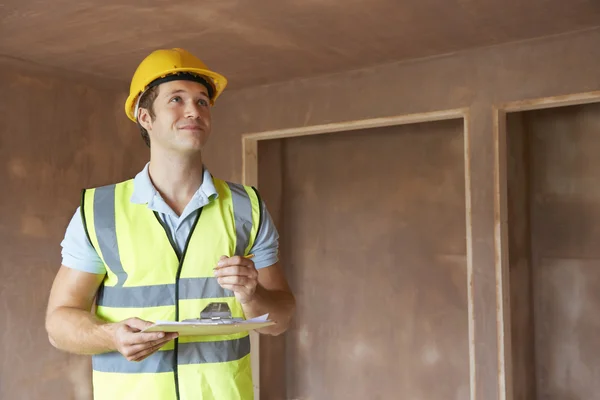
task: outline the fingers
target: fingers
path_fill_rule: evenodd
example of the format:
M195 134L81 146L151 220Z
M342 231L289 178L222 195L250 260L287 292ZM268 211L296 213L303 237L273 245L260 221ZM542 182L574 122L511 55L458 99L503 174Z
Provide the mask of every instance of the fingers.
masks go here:
M223 277L245 277L249 279L234 279L236 280L228 279L223 281L223 283L245 285L250 281L255 281L258 277L258 273L252 261L246 258L238 256L228 258L222 255L214 271L214 276L218 278Z
M216 278L218 282L221 286L225 285L229 285L250 286L255 285L256 280L247 277L241 276L224 276Z
M237 299L243 304L252 301L258 285L258 272L255 267L254 262L247 257L235 256L231 257L221 256L218 262L217 266L214 270L214 274L217 279L220 286L225 289L233 291Z
M126 326L123 328L124 332L119 335L120 342L125 345L133 345L137 344L150 342L163 339L165 336L165 332L141 332L136 329L132 329Z
M242 267L226 267L222 269L214 271L214 275L220 285L224 284L228 284L250 286L258 284L258 273L255 269L251 269Z
M177 337L177 333L166 333L161 338L147 341L143 341L138 337L142 334L136 334L132 335L131 342L127 343L123 343L129 348L128 352L131 356L131 354L135 354L147 348L155 345L160 343L164 343L174 339Z
M115 339L115 346L118 351L130 361L135 361L143 359L161 347L169 341L177 337L178 333L152 332L140 332L140 330L152 324L136 318L132 318L121 322L114 335Z
M214 271L214 275L222 288L233 291L238 299L243 303L251 300L258 284L258 272L255 267L253 261L247 258L239 256L230 257L222 256L219 261Z
M138 318L130 318L122 322L127 326L133 328L138 331L141 331L152 325L152 323Z
M254 267L238 266L227 266L225 267L221 267L214 270L214 274L216 277L223 276L244 276L249 277L254 279L258 276L258 272Z
M217 268L232 266L249 266L254 267L254 263L251 259L240 256L235 256L231 257L221 256L217 264Z
M240 293L246 295L250 295L253 293L253 289L246 286L230 284L222 284L221 286L225 289L231 290L232 291L236 293Z
M137 361L146 357L152 353L157 350L165 344L176 337L176 334L168 334L170 335L165 335L162 339L141 343L130 345L124 345L118 350L124 357L130 361Z
M167 343L171 340L169 339L164 339L159 341L155 342L149 347L143 349L136 353L132 355L127 357L128 360L137 362L141 361L145 359L157 351Z

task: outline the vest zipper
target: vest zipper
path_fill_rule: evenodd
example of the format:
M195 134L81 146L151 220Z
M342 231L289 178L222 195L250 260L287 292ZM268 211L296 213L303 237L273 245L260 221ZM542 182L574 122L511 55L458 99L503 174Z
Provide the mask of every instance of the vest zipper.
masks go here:
M187 239L181 256L180 258L176 250L176 246L173 239L164 223L161 219L156 211L154 211L155 217L163 228L171 246L179 261L178 269L176 274L175 285L175 321L179 321L179 281L182 269L189 243L202 212L203 208L200 208L194 222ZM176 395L176 399L180 400L179 382L178 375L178 337L174 341L174 356L173 367Z

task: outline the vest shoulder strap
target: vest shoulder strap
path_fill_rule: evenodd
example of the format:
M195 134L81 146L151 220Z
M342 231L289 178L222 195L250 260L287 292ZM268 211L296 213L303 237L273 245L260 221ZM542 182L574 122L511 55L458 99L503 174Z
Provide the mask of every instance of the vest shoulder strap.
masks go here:
M248 186L213 178L214 185L219 195L219 202L223 207L227 202L231 204L234 216L236 233L236 255L247 255L252 248L262 224L262 200L258 191L254 186ZM93 246L87 222L88 217L94 215L93 208L103 203L112 204L114 215L115 191L118 185L133 185L133 179L119 183L90 189L84 189L82 193L80 211L85 232L89 242Z
M236 255L247 255L254 243L261 227L262 215L262 200L257 189L255 187L238 184L213 178L213 180L221 201L225 201L230 198L232 204L236 229Z
M88 218L95 216L95 212L94 208L100 206L100 208L114 217L115 197L115 193L117 186L123 186L127 185L131 187L133 184L133 178L125 181L94 188L83 189L81 194L80 211L82 223L88 240L91 245L95 248L93 241L91 240L88 223Z

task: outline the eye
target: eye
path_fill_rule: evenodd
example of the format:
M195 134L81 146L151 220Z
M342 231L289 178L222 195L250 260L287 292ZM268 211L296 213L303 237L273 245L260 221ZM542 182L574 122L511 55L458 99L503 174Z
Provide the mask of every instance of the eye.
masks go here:
M171 98L170 102L179 102L181 101L181 97L180 96L176 96L172 98Z
M209 104L209 102L208 101L204 99L200 99L198 102L199 105L204 106L208 106Z

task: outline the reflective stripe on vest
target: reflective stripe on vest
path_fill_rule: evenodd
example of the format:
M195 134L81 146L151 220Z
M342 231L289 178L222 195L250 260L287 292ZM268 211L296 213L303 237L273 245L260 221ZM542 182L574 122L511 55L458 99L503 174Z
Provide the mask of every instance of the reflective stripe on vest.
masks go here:
M97 297L97 313L100 318L113 322L133 317L149 320L180 320L199 317L199 311L212 301L227 301L234 317L243 317L243 310L231 291L222 289L211 272L221 255L246 255L252 246L260 225L260 198L253 188L214 179L218 197L200 210L180 261L158 217L144 205L130 203L133 186L133 180L100 188L84 191L81 210L88 237L106 266L107 274ZM182 337L165 345L161 350L140 362L131 362L115 352L93 356L94 384L95 399L117 399L95 383L108 379L102 374L122 375L123 387L123 398L129 398L126 393L152 396L160 392L163 399L167 393L173 392L169 399L183 399L186 394L208 399L221 397L247 399L252 398L252 385L249 359L250 343L248 333L223 336ZM218 379L207 367L188 369L194 365L203 365L219 370ZM161 373L161 379L148 381L144 376ZM175 385L164 380L164 373L172 375ZM152 387L154 381L160 386Z
M212 342L201 342L183 343L179 345L178 354L178 365L212 363L217 363L231 361L239 359L240 354L247 356L250 352L250 340L248 335L240 339ZM99 355L94 357L93 362L93 369L97 371L108 372L145 373L173 372L174 350L164 350L153 354L141 362L129 362L119 353L113 352Z

